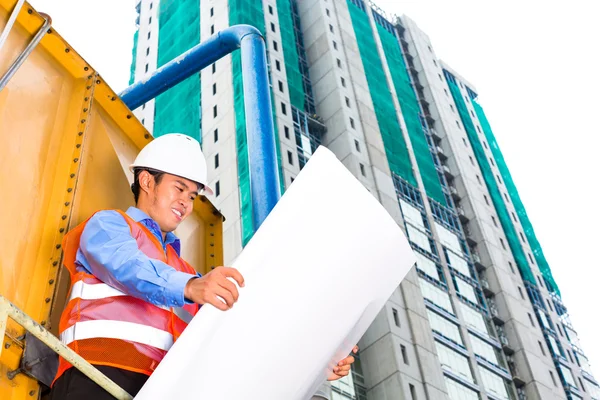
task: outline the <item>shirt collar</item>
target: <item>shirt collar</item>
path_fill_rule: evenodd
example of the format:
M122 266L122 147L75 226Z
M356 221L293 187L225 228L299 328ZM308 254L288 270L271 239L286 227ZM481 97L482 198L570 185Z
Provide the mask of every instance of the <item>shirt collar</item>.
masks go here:
M126 213L136 222L142 222L146 225L151 225L157 232L153 232L159 237L162 243L162 233L158 224L149 216L144 212L138 208L134 207L129 207ZM172 232L167 232L164 243L165 246L171 244L174 249L179 255L180 251L180 241L178 237Z

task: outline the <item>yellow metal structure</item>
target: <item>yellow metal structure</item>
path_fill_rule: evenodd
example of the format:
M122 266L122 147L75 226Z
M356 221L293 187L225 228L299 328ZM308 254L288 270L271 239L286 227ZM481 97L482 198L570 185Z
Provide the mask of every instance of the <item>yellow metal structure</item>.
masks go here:
M130 186L133 176L127 169L137 152L153 138L97 72L80 57L54 30L50 30L0 93L0 240L2 247L0 262L0 294L40 324L55 334L68 289L68 275L61 267L61 241L67 231L86 219L96 210L114 208L127 209L133 202ZM195 211L175 233L182 239L182 256L203 274L222 263L222 216L206 198L200 196L195 203ZM9 380L7 373L18 369L24 347L22 327L10 320L3 338L3 350L0 357L0 399L9 400L39 398L39 387L37 381L21 373ZM44 23L44 18L26 2L0 52L0 76L5 72ZM0 0L0 30L4 27L17 0Z

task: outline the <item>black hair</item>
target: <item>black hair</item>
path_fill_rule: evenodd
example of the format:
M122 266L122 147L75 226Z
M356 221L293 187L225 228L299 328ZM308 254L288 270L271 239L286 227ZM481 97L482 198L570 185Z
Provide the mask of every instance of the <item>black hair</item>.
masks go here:
M139 176L142 171L147 171L153 176L155 181L158 186L162 179L165 174L164 172L151 169L147 168L135 168L134 171L134 183L130 186L133 193L134 197L135 204L139 203L138 202L140 191Z

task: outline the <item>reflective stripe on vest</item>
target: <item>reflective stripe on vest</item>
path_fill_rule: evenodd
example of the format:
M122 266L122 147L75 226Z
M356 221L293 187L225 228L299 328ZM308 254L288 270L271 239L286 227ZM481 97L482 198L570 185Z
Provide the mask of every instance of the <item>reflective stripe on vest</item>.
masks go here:
M89 284L83 281L77 281L72 287L69 301L78 298L85 300L96 300L111 297L124 296L128 296L127 294L104 283L93 284ZM164 306L155 306L167 311L171 311L182 320L187 323L191 322L193 315L182 307L174 307L172 308Z
M100 338L120 339L143 344L167 351L170 349L174 342L173 337L170 333L164 331L153 327L129 322L106 320L93 320L89 321L77 322L65 330L60 334L60 338L63 343L67 345L74 341L87 339Z

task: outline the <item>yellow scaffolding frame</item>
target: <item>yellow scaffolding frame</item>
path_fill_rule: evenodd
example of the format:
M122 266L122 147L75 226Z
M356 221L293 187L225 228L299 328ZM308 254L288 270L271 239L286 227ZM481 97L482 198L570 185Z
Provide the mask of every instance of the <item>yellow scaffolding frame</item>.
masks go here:
M142 147L152 140L151 135L103 79L53 28L47 29L49 17L36 12L30 4L21 0L0 0L0 30L4 29L13 15L14 25L8 34L0 36L4 42L0 47L0 78L12 69L11 75L0 93L0 187L2 194L0 220L6 229L0 231L3 253L0 259L0 301L2 350L0 354L0 398L4 400L30 399L40 393L37 380L23 373L14 374L20 367L26 344L22 339L25 329L33 334L41 332L52 348L56 349L58 320L64 306L69 286L69 277L62 265L61 241L65 233L100 209L125 209L134 203L130 188L133 176L127 168ZM199 195L194 205L194 213L181 224L176 233L182 242L182 256L202 274L223 263L222 225L223 217L207 198ZM71 357L70 351L63 346L58 352Z

